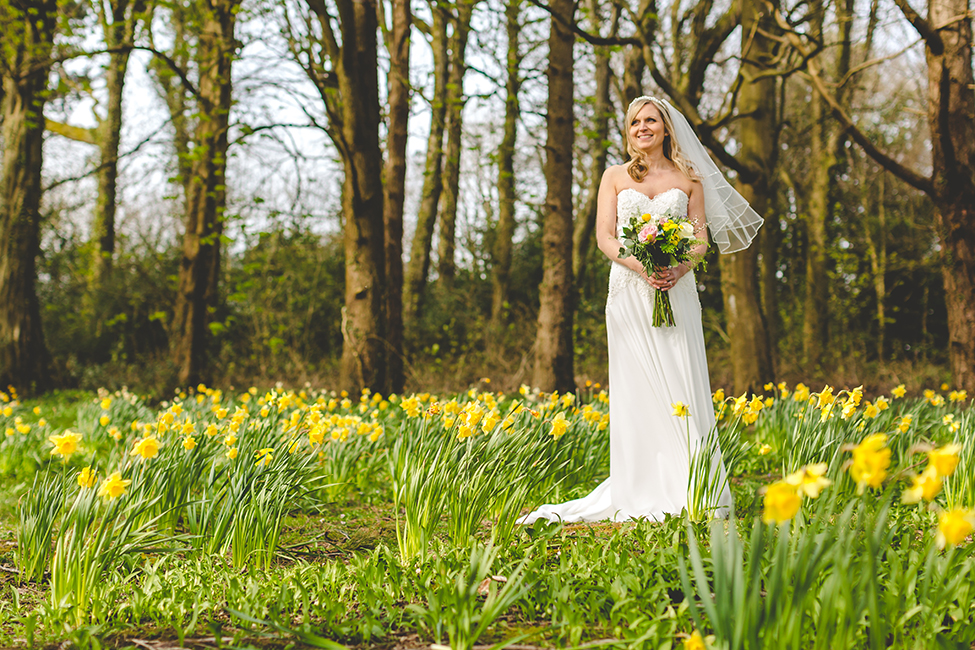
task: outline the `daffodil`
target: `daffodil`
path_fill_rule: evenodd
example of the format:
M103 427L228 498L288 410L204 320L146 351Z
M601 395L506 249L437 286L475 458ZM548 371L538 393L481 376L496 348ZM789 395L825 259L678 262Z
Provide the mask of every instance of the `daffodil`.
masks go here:
M785 477L784 481L794 487L800 496L807 496L813 499L818 498L821 491L833 483L828 479L823 476L828 468L827 463L814 463L805 466L798 471L791 474Z
M943 548L947 545L954 546L960 545L975 529L975 511L957 508L952 510L941 513L939 517L939 523L937 537L937 544L939 548Z
M553 419L551 423L551 429L549 433L557 440L563 435L565 434L568 428L569 424L565 417L564 413L560 412Z
M685 639L682 644L683 650L708 650L704 639L699 631L694 630L692 634Z
M270 462L273 458L274 448L263 448L258 450L255 454L257 458L256 466L264 465L266 467Z
M891 390L891 392L894 398L903 398L906 393L906 389L904 384L900 384Z
M106 497L110 499L115 499L124 494L127 488L131 484L131 480L123 480L119 472L114 472L112 475L104 480L101 485L98 492L98 497Z
M153 458L158 454L159 446L158 439L153 435L149 435L136 442L133 449L129 454L133 456L139 455L144 460L148 460Z
M80 434L69 431L66 431L60 435L49 436L48 440L56 446L51 451L51 455L57 455L61 456L65 459L78 450L78 444L82 437Z
M193 449L197 446L197 442L193 436L188 436L183 440L182 445L185 450L189 451Z
M940 477L948 477L952 475L959 462L959 457L958 455L961 450L961 445L957 443L951 443L928 452L929 464L935 469Z
M685 418L690 416L689 410L687 405L682 402L678 401L671 405L673 409L672 415L682 418Z
M784 481L777 481L766 488L764 499L763 522L768 523L783 523L792 519L798 511L801 504L801 499L795 487Z
M890 463L891 451L886 445L887 436L883 434L873 434L868 436L858 445L853 450L853 462L850 468L851 477L858 483L858 491L862 492L865 486L869 486L873 488L879 488L886 477Z
M237 458L238 454L238 449L237 447L233 447L226 452L226 456L227 458L232 460Z
M759 447L758 451L759 455L766 455L772 451L772 447L767 444L763 444Z
M719 388L712 394L712 399L714 403L718 403L722 402L725 398L725 393L723 389Z
M956 403L965 402L967 399L967 391L963 390L954 390L949 393L949 399L952 403Z
M902 495L902 501L909 504L916 503L922 500L931 501L940 493L943 484L943 480L933 465L929 465L921 474L912 477L912 483L911 487L905 490Z
M78 485L82 488L92 488L95 484L97 480L97 473L92 470L91 466L87 466L79 472L77 479Z

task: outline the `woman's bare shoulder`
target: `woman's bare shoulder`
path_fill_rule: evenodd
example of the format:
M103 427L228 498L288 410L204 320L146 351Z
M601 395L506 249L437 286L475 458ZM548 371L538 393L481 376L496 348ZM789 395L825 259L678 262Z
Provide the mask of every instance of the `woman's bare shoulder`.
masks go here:
M617 165L612 165L606 168L601 179L605 183L612 183L613 187L617 189L622 189L622 183L629 177L626 164L621 164Z

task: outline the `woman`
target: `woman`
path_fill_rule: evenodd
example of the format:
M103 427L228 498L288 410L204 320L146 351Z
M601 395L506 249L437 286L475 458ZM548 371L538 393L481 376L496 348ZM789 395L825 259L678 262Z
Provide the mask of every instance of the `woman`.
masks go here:
M683 116L664 100L642 96L631 103L626 115L628 162L605 170L598 194L596 236L599 249L612 261L606 310L609 357L610 419L610 477L586 497L558 505L545 505L518 521L528 524L542 518L572 522L645 518L660 519L667 514L679 514L686 506L691 454L715 424L701 321L701 310L691 263L683 263L648 276L635 257L619 258L621 227L634 216L675 211L687 214L699 240L707 241L707 228L723 254L747 248L763 221L725 181ZM676 324L672 327L652 327L653 291L668 291ZM718 501L719 514L726 514L733 503L726 484ZM690 417L675 416L673 403L687 404ZM706 244L694 252L703 257ZM720 476L725 475L717 458Z

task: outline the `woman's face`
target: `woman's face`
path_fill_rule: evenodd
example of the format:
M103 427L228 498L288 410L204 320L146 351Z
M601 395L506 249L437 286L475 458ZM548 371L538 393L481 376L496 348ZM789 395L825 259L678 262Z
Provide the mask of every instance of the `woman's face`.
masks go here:
M643 152L648 153L663 146L666 134L664 124L658 108L651 102L647 102L637 113L629 126L629 137L634 148Z

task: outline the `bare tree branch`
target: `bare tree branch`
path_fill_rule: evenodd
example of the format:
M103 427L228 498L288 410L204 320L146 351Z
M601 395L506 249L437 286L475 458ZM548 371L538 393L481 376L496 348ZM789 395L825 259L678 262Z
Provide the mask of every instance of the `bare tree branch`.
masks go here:
M894 0L896 4L907 19L924 40L927 46L935 56L940 56L944 51L944 44L936 29L933 27L912 8L907 0Z

